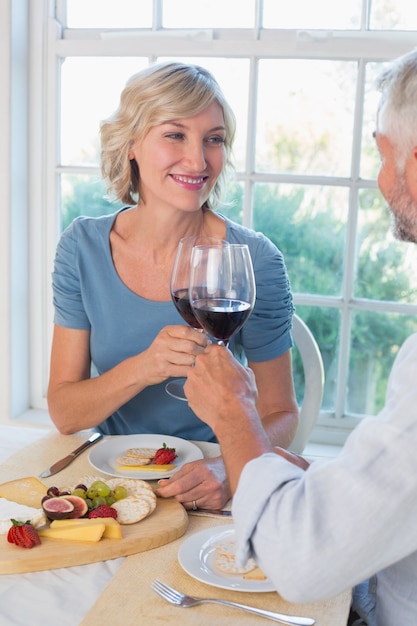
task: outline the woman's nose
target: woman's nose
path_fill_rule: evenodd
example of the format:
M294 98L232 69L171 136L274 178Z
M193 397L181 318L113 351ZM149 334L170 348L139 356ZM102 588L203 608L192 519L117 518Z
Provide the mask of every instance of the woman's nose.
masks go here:
M200 141L194 141L189 143L186 149L185 153L186 159L190 165L195 171L200 172L205 170L207 164L206 159L204 144Z

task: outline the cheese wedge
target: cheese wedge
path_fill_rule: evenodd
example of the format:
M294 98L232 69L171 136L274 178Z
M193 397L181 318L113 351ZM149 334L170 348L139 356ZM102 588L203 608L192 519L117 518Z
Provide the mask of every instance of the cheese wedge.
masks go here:
M62 528L58 527L44 529L40 529L38 532L39 536L45 538L73 541L98 542L103 536L105 529L105 523L96 523L88 526L84 525L76 525Z
M20 522L24 522L28 521L36 528L46 525L47 519L42 509L28 506L0 497L0 535L7 533L12 524L12 518Z
M57 528L90 527L89 526L105 523L105 529L103 534L103 538L116 539L121 539L123 538L121 526L115 518L94 518L90 519L86 518L80 519L69 519L55 520L51 522L50 526L52 529Z
M176 465L174 464L159 465L155 464L151 464L149 465L117 465L116 468L117 470L134 471L145 471L162 472L169 471L175 469Z
M0 496L16 503L32 507L39 508L41 507L41 500L47 491L47 487L38 479L34 477L26 477L0 484Z

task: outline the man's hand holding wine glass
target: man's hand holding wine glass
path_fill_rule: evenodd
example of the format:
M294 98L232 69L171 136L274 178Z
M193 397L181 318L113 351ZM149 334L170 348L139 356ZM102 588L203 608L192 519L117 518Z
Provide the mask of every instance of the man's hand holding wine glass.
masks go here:
M232 353L221 345L213 343L207 347L203 353L196 357L195 367L189 371L184 389L190 406L202 420L207 422L215 433L219 422L224 423L228 421L235 423L234 415L241 410L242 405L249 409L256 406L257 396L257 391L254 374L250 369L243 366L236 360ZM206 393L209 388L211 393ZM198 411L194 410L196 405Z
M231 352L218 344L211 344L196 359L195 367L189 371L184 388L190 406L200 419L211 427L227 453L225 459L232 493L236 489L240 475L246 463L256 457L268 452L282 456L295 465L305 470L309 468L309 462L302 457L270 443L263 427L256 405L258 397L255 377L251 369L245 367L237 361Z

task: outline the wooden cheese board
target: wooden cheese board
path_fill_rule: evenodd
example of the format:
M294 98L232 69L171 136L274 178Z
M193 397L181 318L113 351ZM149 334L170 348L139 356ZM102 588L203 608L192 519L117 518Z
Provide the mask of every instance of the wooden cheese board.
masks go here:
M42 544L31 549L25 549L9 543L6 535L0 535L0 574L12 574L62 568L112 559L145 551L164 545L180 537L184 534L188 524L188 516L185 508L174 499L166 499L158 498L157 506L151 515L138 523L122 525L123 540L104 538L95 543L76 541L69 541L46 538L42 538Z

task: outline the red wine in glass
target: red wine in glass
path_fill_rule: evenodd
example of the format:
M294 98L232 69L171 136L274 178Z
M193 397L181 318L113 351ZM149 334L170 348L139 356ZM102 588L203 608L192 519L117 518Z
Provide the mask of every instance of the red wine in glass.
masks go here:
M228 245L227 242L216 238L204 236L191 236L180 239L173 267L170 286L171 296L174 304L184 321L195 329L202 330L202 326L195 316L194 312L190 304L189 295L189 288L191 261L192 250L195 245L216 246L222 247ZM182 378L173 380L168 382L165 388L168 394L178 399L187 400L184 393L183 386L186 379Z
M244 325L252 310L250 303L234 299L220 298L218 299L203 299L197 300L194 304L196 315L202 326L208 334L216 338L217 340L227 344L232 336Z
M218 342L223 344L227 347L232 336L236 334L243 326L253 310L256 294L256 289L252 262L249 249L246 244L230 244L226 247L195 246L192 253L190 284L190 296L191 306L197 319L204 330Z
M197 329L202 328L200 322L196 318L193 310L190 304L189 295L189 291L188 287L183 289L178 289L172 292L172 298L175 305L178 311L185 321L192 327Z

